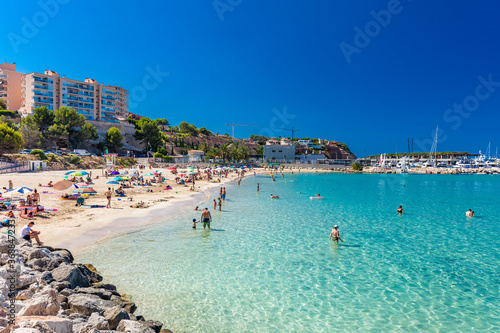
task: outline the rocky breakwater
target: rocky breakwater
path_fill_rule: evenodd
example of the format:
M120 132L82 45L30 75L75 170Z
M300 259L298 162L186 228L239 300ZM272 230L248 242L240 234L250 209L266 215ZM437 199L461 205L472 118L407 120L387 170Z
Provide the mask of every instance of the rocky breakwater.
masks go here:
M101 332L158 333L172 332L162 328L162 323L150 320L135 314L136 305L118 293L114 285L103 283L103 279L95 270L92 265L75 264L71 252L65 249L57 249L46 246L37 247L18 237L1 233L0 240L0 333L14 332L19 333L97 333Z

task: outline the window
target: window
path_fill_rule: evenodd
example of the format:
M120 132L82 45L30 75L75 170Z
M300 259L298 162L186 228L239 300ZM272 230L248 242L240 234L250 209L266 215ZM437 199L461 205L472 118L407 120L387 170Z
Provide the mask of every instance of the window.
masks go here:
M282 150L279 150L280 153L282 153Z

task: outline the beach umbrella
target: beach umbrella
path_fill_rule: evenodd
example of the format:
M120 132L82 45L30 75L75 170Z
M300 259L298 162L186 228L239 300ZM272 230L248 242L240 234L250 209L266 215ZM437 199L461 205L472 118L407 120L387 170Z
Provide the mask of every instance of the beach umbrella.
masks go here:
M163 172L161 171L156 170L155 173L157 173L161 174Z
M125 175L129 174L125 171L120 172L121 175Z
M176 170L176 167L170 167L167 169L172 170Z
M14 189L9 192L16 192L22 194L29 194L33 192L33 190L27 187L21 187Z
M53 184L53 189L60 191L61 191L65 190L69 188L74 184L70 181L66 180L62 180Z
M2 197L6 198L10 198L18 196L21 196L22 194L18 192L10 191L12 192L7 192L3 194L2 193Z
M197 174L198 173L194 171L190 171L186 174L191 175Z
M76 171L71 173L68 175L75 176L82 176L87 175L90 173L83 171Z
M70 172L66 172L65 175L68 175L76 171L68 171Z
M120 173L117 171L113 171L109 174L113 175L117 175Z
M144 175L146 176L150 176L155 175L153 173L149 172Z
M119 184L119 182L115 181L110 181L105 184Z
M77 190L72 191L74 192L72 193L78 193L93 194L98 193L92 188L81 188Z

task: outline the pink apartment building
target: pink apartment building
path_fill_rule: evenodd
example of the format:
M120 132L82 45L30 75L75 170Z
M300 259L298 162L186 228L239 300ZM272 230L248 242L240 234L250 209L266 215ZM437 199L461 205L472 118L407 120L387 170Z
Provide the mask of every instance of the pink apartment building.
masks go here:
M14 85L9 82L9 92L14 91L13 96L17 97L13 101L11 110L18 110L23 117L33 113L35 108L44 106L51 110L55 110L63 106L71 107L76 110L88 120L112 122L117 122L128 117L128 91L118 86L107 86L100 84L95 80L87 78L83 81L69 79L64 76L61 77L56 71L47 70L43 73L31 73L27 74L15 73L15 64L4 64L0 66L9 65L4 67L13 69L17 79L20 74L20 80L14 81ZM9 77L13 74L8 73Z
M21 85L23 74L16 72L16 64L4 63L0 65L0 99L4 99L7 103L7 109L14 111L19 110L22 104L21 91Z

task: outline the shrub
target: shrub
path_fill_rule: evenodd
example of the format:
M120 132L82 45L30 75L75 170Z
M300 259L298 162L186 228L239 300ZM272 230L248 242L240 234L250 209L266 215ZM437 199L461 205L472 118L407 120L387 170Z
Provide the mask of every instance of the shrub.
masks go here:
M38 149L35 149L31 151L30 154L34 155L38 155L41 160L46 160L47 158L43 151Z
M363 169L362 165L358 162L356 162L352 164L351 167L354 170L358 171L362 171Z
M72 164L78 164L80 161L80 157L75 155L72 155L70 158L69 162Z

